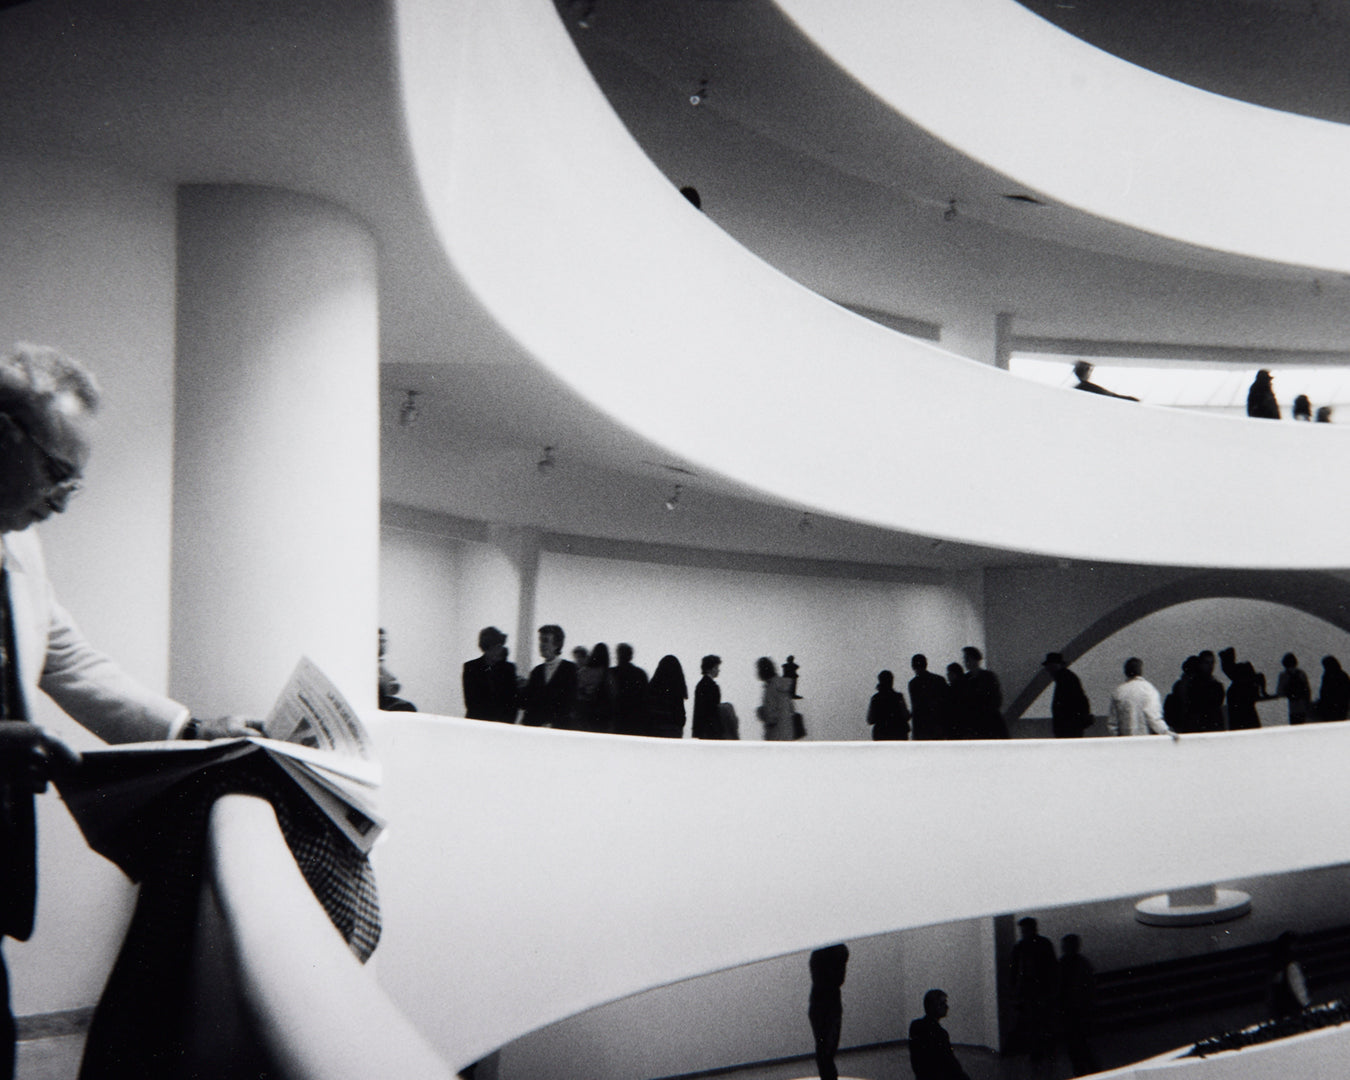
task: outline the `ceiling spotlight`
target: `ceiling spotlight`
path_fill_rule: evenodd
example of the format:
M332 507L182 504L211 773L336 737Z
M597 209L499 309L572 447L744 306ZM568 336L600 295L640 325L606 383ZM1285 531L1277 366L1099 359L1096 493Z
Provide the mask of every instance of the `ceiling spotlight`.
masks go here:
M416 421L420 412L416 402L418 391L410 389L405 391L405 398L400 407L399 416L399 422L401 426L409 426Z
M958 213L957 200L953 198L948 201L947 207L943 212L942 216L944 221L949 223L956 221L959 215Z
M697 87L694 92L690 95L689 100L690 105L696 107L700 106L706 101L708 92L708 78L704 76L699 79Z
M664 506L667 511L674 511L679 504L682 490L682 485L676 484L670 497L665 501Z
M814 522L809 512L804 512L797 526L798 531L804 533L808 532L814 528Z
M542 456L535 466L540 475L545 476L550 475L556 464L554 456L554 447L550 446L544 447Z

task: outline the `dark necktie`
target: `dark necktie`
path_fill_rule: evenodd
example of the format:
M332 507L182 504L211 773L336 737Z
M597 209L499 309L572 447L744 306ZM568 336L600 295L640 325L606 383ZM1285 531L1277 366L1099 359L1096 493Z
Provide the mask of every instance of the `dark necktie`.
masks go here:
M32 932L36 899L36 837L33 796L26 779L14 771L7 762L0 761L0 934L26 941ZM10 600L8 567L0 563L0 722L26 720L20 683L16 649L16 636Z

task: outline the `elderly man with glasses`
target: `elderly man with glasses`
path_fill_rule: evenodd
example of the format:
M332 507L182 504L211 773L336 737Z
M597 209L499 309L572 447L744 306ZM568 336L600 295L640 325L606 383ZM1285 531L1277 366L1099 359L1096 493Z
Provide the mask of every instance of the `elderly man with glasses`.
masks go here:
M247 733L247 724L235 718L198 722L183 706L141 685L88 643L64 609L53 598L34 525L63 510L78 487L90 450L90 427L100 399L94 378L78 363L49 348L19 345L0 360L0 934L24 941L32 931L36 888L36 863L33 794L43 791L50 776L78 764L78 755L30 720L39 688L72 717L105 741L114 743ZM14 1031L9 1009L8 977L0 960L0 1080L12 1075Z

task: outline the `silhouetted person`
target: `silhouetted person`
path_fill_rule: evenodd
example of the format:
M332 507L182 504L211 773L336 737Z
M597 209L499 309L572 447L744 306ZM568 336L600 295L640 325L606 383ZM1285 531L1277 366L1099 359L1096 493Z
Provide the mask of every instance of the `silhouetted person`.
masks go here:
M600 642L590 650L586 663L577 670L577 683L571 723L572 730L600 733L611 732L613 727L612 706L612 684L610 678L610 656L607 644Z
M1195 674L1189 685L1187 702L1188 718L1187 730L1198 732L1214 732L1226 730L1223 709L1225 694L1225 688L1214 675L1216 660L1215 654L1210 650L1204 650L1198 654Z
M870 701L866 721L871 727L873 741L900 741L909 739L910 727L910 714L903 695L894 689L894 675L889 669L879 672L876 690Z
M951 695L951 687L942 677L929 671L927 658L922 654L915 654L910 663L915 676L908 682L909 698L913 723L913 739L918 740L936 740L946 738Z
M466 718L514 724L516 718L518 692L516 666L507 659L507 635L495 626L488 626L479 631L478 643L482 655L464 663L462 670L462 686Z
M1065 1047L1075 1076L1089 1075L1101 1071L1101 1066L1091 1044L1091 1038L1096 1006L1096 984L1093 966L1080 952L1081 941L1077 934L1067 934L1061 940L1061 954L1059 960L1059 996L1060 1016Z
M795 661L795 657L789 653L782 667L781 675L789 683L791 695L794 700L801 700L798 690L798 683L800 667Z
M576 691L577 668L575 664L560 657L565 638L564 630L556 624L547 624L538 630L538 649L543 661L532 670L522 696L523 713L521 724L528 726L566 728L570 722Z
M1143 663L1138 657L1130 657L1124 664L1125 682L1117 686L1112 693L1107 724L1109 734L1116 736L1129 736L1155 734L1168 734L1175 740L1179 737L1169 726L1163 717L1161 700L1156 688L1143 677Z
M647 701L649 680L646 671L634 664L632 646L622 642L615 649L617 663L611 670L612 706L615 734L644 735L649 734Z
M1306 394L1300 394L1294 399L1292 411L1292 418L1297 421L1312 422L1312 409L1310 400Z
M1296 957L1297 934L1292 931L1284 931L1273 944L1268 996L1271 1015L1276 1019L1297 1016L1312 1003L1302 967Z
M1089 701L1077 675L1068 668L1061 653L1052 652L1047 654L1042 664L1050 673L1055 686L1051 706L1052 730L1055 738L1079 738L1093 722Z
M648 691L648 709L652 735L665 738L682 738L686 719L687 686L681 664L675 656L667 654L659 661L650 681Z
M1192 732L1199 729L1192 727L1191 692L1196 679L1200 664L1199 655L1191 655L1182 664L1180 677L1174 684L1163 702L1163 716L1168 725L1178 732Z
M759 657L756 662L756 672L763 685L761 705L755 711L764 728L764 740L769 741L791 741L794 737L794 709L790 681L780 675L774 662L769 657Z
M728 737L723 724L720 687L715 680L720 674L721 658L713 653L703 657L701 661L701 678L695 689L693 702L692 737L696 739L724 739Z
M1256 705L1267 696L1264 676L1257 672L1249 661L1237 661L1235 648L1230 647L1220 651L1219 656L1224 673L1231 681L1227 691L1228 725L1230 730L1258 729L1261 725Z
M385 664L387 645L387 633L381 626L378 636L378 693L377 706L382 711L418 711L412 702L400 697L401 685Z
M923 1000L924 1016L911 1022L909 1029L908 1049L915 1080L969 1080L969 1076L957 1060L951 1046L950 1037L939 1021L947 1016L949 1008L947 993L937 988L926 991Z
M1038 933L1037 921L1031 917L1024 917L1017 923L1022 937L1011 949L1009 972L1009 986L1016 1013L1016 1020L1012 1043L1016 1049L1029 1055L1033 1074L1043 1074L1053 1061L1056 1010L1058 999L1058 966L1053 945L1049 939Z
M808 1010L808 1017L814 1037L816 1066L821 1080L839 1080L834 1060L840 1041L842 1017L842 1003L841 988L845 980L849 950L845 944L837 944L813 951L809 960L811 987Z
M1319 691L1319 697L1315 707L1317 718L1322 721L1336 721L1345 720L1350 713L1350 676L1344 671L1337 657L1328 655L1322 659L1323 675Z
M953 662L948 664L945 670L948 687L948 705L943 737L948 740L968 738L963 728L962 701L961 696L966 676L963 667L958 663Z
M1278 677L1275 696L1286 698L1288 705L1288 721L1291 726L1304 724L1309 718L1311 710L1311 687L1307 675L1298 665L1297 656L1290 652L1285 654L1281 661L1283 669Z
M1140 400L1131 396L1112 392L1090 380L1093 373L1093 365L1089 362L1080 360L1074 364L1073 372L1078 381L1074 389L1100 395L1124 400L1135 401Z
M1332 422L1333 407L1329 406L1323 406L1316 409L1315 422L1320 423L1328 423Z
M1002 696L1000 684L995 673L982 667L983 653L973 645L962 648L962 661L965 671L964 677L955 689L955 713L958 718L956 726L959 738L984 739L1007 739L1009 734L1001 712Z
M1248 393L1247 404L1247 415L1253 418L1280 419L1282 415L1273 389L1271 372L1262 368L1257 373Z

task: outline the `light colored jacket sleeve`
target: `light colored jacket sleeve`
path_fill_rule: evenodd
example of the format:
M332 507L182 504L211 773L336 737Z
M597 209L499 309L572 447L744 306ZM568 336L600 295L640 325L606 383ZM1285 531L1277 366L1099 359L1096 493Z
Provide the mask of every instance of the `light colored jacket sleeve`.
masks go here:
M189 715L186 707L146 687L89 644L65 609L56 601L46 574L40 546L32 530L4 536L5 562L9 575L11 607L18 653L20 682L31 716L34 692L40 688L74 719L107 742L118 743L156 740L175 736Z
M1121 734L1121 721L1120 714L1122 706L1118 700L1113 694L1109 704L1107 720L1107 730L1109 735L1113 736L1117 736Z
M1161 699L1157 690L1150 685L1149 688L1150 692L1146 697L1144 708L1144 716L1150 731L1155 734L1171 734L1172 730L1163 717Z

